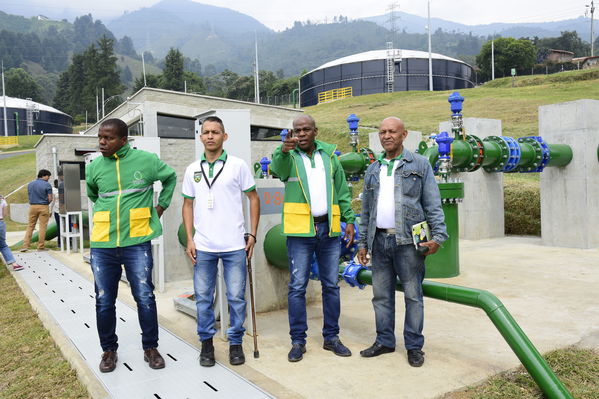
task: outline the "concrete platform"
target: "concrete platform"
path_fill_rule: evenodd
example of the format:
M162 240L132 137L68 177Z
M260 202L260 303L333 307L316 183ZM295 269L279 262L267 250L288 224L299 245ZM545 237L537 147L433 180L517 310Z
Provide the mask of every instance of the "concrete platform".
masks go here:
M252 338L247 336L244 344L247 362L234 370L273 396L281 398L373 398L432 398L481 381L492 375L518 366L519 362L482 310L425 298L425 341L426 362L422 368L412 368L407 364L405 352L402 347L403 293L397 293L397 321L398 351L372 359L362 359L358 353L374 341L375 335L370 286L361 291L340 282L342 300L341 339L354 352L352 357L340 358L322 349L322 309L318 302L308 308L309 325L307 351L301 363L289 363L286 358L289 347L287 315L285 310L260 314L257 321L260 359L252 358ZM499 298L540 352L577 344L599 350L599 310L597 290L599 283L599 249L587 250L541 246L541 238L521 237L461 242L461 276L442 280L447 283L489 290ZM193 288L191 280L167 284L167 292L157 295L160 324L193 345L198 346L194 319L174 309L171 298ZM53 256L91 281L91 271L78 254L67 255L52 251ZM228 343L216 341L216 356L226 365ZM93 388L94 384L89 371L79 365L77 369L83 381ZM123 283L118 299L132 305L133 301L127 287ZM58 343L71 361L76 354L62 347L70 345L68 339Z

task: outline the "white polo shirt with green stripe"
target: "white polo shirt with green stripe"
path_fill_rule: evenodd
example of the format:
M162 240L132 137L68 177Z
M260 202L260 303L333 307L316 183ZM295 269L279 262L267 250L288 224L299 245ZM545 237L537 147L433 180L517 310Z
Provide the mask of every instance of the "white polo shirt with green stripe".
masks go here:
M245 248L244 235L245 231L243 211L243 197L245 193L255 189L255 181L249 167L242 159L228 154L224 151L214 163L209 163L203 153L200 160L194 162L188 166L185 172L182 188L182 196L194 200L193 212L195 233L194 240L197 250L209 252L227 252ZM209 188L205 178L212 186ZM209 200L211 192L212 204Z

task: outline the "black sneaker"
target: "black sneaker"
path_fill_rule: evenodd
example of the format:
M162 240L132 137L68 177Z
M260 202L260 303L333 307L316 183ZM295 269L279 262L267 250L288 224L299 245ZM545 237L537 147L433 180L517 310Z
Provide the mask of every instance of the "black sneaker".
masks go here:
M303 359L303 353L307 353L306 352L305 344L292 344L292 347L288 355L288 361L291 362L297 362Z
M323 348L323 349L332 351L332 352L338 356L344 357L348 357L351 356L351 351L344 345L342 343L339 339L334 339L336 340L328 341L324 341Z
M204 367L210 367L215 365L214 347L212 338L202 341L200 357L200 365Z
M240 365L245 363L245 358L243 350L242 345L230 345L229 356L230 364L233 365Z
M420 350L407 350L408 363L413 367L420 367L423 365L424 361L424 352Z

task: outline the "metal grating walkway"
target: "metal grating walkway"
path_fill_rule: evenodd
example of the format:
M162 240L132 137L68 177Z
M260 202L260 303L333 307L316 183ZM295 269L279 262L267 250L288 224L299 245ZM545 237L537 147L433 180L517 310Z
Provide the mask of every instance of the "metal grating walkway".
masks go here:
M110 373L101 373L98 368L101 352L96 330L94 289L93 284L46 253L15 254L25 269L18 272L44 305L49 313L57 322L112 398L182 399L187 398L272 398L267 394L234 372L218 363L214 367L205 368L198 365L199 350L160 326L160 350L166 362L166 368L152 371L144 361L137 314L135 310L117 300L117 333L119 337L118 361L116 370Z

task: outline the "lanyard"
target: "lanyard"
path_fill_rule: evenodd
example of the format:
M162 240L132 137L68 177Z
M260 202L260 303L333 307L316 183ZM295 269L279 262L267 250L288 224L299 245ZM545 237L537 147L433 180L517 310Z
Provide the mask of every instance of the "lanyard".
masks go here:
M207 185L209 189L210 190L213 185L222 172L226 163L227 157L225 157L225 159L221 168L214 178L213 178L212 182L209 182L208 178L204 170L203 165L203 161L200 165L202 174Z

